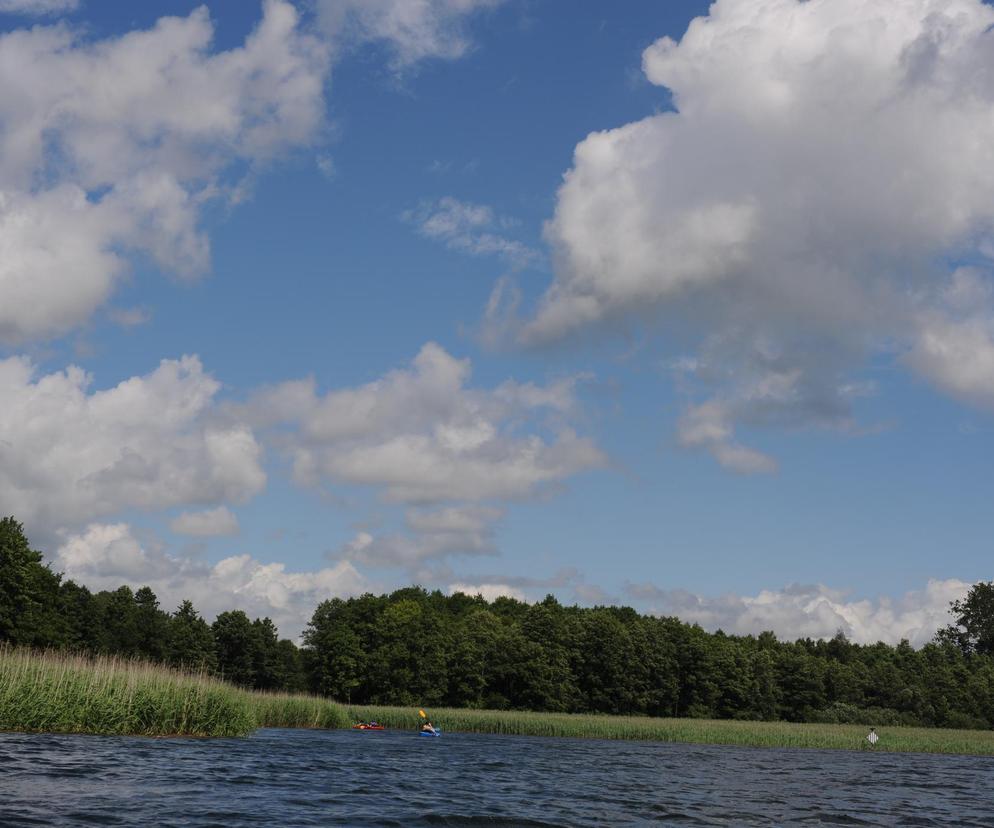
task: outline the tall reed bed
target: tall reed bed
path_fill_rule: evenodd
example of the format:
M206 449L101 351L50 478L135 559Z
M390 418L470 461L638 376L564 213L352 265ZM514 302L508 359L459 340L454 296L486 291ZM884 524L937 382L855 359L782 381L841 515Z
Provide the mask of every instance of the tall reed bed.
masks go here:
M345 710L339 705L321 697L298 694L255 692L242 691L247 697L254 714L258 727L331 729L348 727L350 722Z
M444 730L482 733L584 738L646 740L779 748L870 749L866 740L868 727L848 725L636 717L436 708L428 711L433 723ZM982 731L895 727L876 728L880 739L873 751L889 751L994 755L994 731ZM421 720L416 709L381 706L349 707L349 714L356 720L374 719L390 728L416 728Z
M5 647L0 649L0 730L155 735L231 736L244 734L255 727L255 719L251 707L241 691L205 675L190 675L144 662L113 657L98 658L62 653L40 653Z
M83 733L117 735L178 736L241 736L259 727L343 727L348 720L341 706L317 697L249 692L203 674L190 674L147 662L111 657L93 657L54 652L40 653L0 645L0 731Z

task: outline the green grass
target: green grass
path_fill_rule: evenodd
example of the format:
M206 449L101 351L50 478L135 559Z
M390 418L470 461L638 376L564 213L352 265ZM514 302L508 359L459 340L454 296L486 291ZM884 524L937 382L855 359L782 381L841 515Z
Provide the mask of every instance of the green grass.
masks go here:
M0 646L0 731L79 733L115 735L177 736L241 736L261 727L343 727L349 723L343 708L330 701L310 696L249 692L203 674L190 674L147 662L111 657L91 657L61 653L40 653Z
M777 748L789 747L858 750L870 748L864 740L869 728L861 725L803 724L768 722L539 713L507 711L435 708L427 711L434 725L450 731L538 736L661 741ZM886 751L994 755L994 731L958 730L932 728L878 727L880 739L874 751ZM379 706L353 706L347 710L353 721L374 719L390 728L416 728L421 720L416 709Z

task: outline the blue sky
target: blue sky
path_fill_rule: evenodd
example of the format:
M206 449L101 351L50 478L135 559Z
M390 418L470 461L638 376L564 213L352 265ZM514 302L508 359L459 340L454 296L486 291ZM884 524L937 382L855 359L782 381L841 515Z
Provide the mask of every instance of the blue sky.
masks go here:
M56 567L93 588L150 582L167 604L189 595L207 615L238 604L296 634L318 599L410 584L585 603L622 602L727 629L923 642L970 583L989 578L991 410L994 406L994 172L983 149L994 100L965 80L994 73L990 6L956 0L958 18L934 0L869 12L858 3L780 0L764 12L743 0L708 3L400 0L249 3L148 2L0 1L0 60L19 68L0 85L0 240L7 311L0 311L1 511L16 513Z

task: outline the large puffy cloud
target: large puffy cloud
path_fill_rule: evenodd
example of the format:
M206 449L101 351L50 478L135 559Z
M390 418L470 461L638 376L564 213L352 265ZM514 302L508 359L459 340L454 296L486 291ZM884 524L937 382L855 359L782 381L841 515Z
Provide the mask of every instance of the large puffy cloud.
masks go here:
M242 47L212 54L213 25L204 6L184 18L163 18L152 28L93 43L65 25L18 30L0 36L0 288L7 300L0 305L0 342L14 343L61 334L82 321L105 300L126 268L129 251L141 251L164 269L183 275L200 273L208 267L209 242L197 225L203 203L232 191L233 164L263 164L288 148L309 143L324 119L323 86L330 56L326 43L301 32L293 5L282 0L265 0L261 22Z
M418 566L427 559L456 554L493 554L491 528L504 512L498 503L531 498L585 470L604 465L606 458L589 438L579 435L570 424L577 414L574 378L541 385L508 381L488 390L469 387L470 361L457 359L434 343L425 344L408 368L395 370L366 385L320 393L312 380L294 381L261 390L245 403L229 408L232 416L259 429L292 460L294 479L304 485L358 486L375 490L386 502L407 505L404 531L375 535L363 530L342 552L342 556L377 566Z
M511 500L530 496L543 487L605 462L604 456L590 440L579 435L567 424L576 407L573 379L563 380L544 386L508 381L488 390L469 388L470 361L457 359L433 342L424 346L408 369L396 370L364 386L319 393L312 380L294 381L260 391L245 405L231 408L238 417L258 426L290 426L283 442L293 459L296 480L313 484L325 477L345 483L377 487L389 501L426 504L447 501Z
M854 642L868 644L879 641L894 644L905 638L913 645L920 646L930 641L936 631L950 622L949 603L965 597L971 584L954 579L940 580L930 579L922 590L910 591L896 600L885 596L874 599L852 600L847 593L820 585L793 585L780 590L763 590L754 596L726 595L715 597L699 596L683 590L665 590L649 584L631 584L625 589L629 596L656 614L676 616L687 622L697 623L711 631L719 629L735 634L756 634L769 630L790 641L799 637L830 638L840 630Z
M241 609L253 617L269 616L277 624L282 635L294 637L299 635L319 602L332 597L345 597L366 591L370 586L347 560L313 572L288 572L283 563L264 563L246 554L228 557L212 565L202 561L172 554L158 548L148 548L139 541L128 523L102 524L94 523L78 533L67 536L57 551L53 563L54 568L92 589L115 589L123 584L136 588L148 584L168 611L187 598L210 620L221 611Z
M705 352L700 367L726 363L730 370L695 373L698 395L682 425L682 442L706 448L728 466L746 471L771 470L774 463L734 440L735 423L846 426L851 422L852 373L870 351L904 349L910 366L958 397L987 404L994 396L994 307L988 294L967 314L953 312L942 297L958 287L944 261L974 259L973 280L989 286L994 255L994 168L988 149L994 142L994 8L977 0L769 0L719 0L676 41L664 36L645 51L642 65L650 82L670 88L675 109L608 131L592 134L578 146L546 233L555 258L555 280L520 336L532 343L572 335L594 326L651 319Z
M470 48L471 42L465 30L466 18L475 12L493 8L501 4L504 0L316 0L319 18L326 33L334 39L370 40L386 42L394 52L395 67L400 69L427 58L455 59L461 56Z
M59 527L74 528L96 518L131 509L159 510L175 506L246 501L264 488L266 477L261 467L261 448L249 427L237 422L216 423L213 418L219 383L204 371L197 357L162 361L158 368L145 376L135 376L107 390L89 391L92 378L77 367L41 376L26 358L14 357L0 362L0 502L37 532L50 533Z

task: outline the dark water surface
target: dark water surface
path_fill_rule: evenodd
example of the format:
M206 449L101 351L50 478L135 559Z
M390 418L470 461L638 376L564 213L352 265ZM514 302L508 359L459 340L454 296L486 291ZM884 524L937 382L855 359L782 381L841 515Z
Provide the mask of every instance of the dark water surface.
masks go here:
M994 826L994 759L885 753L754 749L657 743L449 734L435 740L404 732L264 730L247 739L206 740L0 734L0 826L124 825L129 826L454 826L750 825L816 824Z

